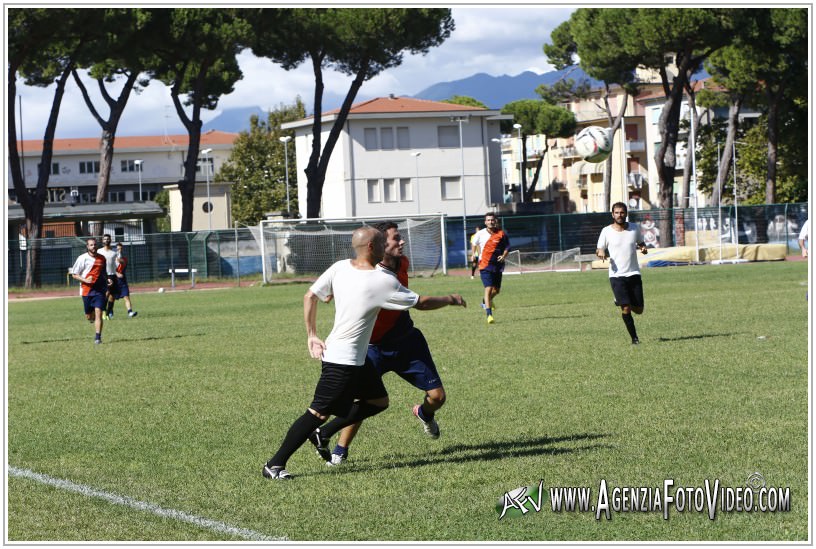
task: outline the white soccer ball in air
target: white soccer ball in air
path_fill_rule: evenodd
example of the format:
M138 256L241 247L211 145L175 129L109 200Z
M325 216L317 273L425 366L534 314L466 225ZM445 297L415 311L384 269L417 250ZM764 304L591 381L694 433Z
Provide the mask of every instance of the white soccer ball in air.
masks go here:
M610 153L612 148L612 143L610 133L608 129L596 126L590 126L581 130L575 138L575 148L577 152L585 161L593 163L598 163L606 160Z
M166 290L162 287L161 286L158 290L159 293L164 293L165 291Z

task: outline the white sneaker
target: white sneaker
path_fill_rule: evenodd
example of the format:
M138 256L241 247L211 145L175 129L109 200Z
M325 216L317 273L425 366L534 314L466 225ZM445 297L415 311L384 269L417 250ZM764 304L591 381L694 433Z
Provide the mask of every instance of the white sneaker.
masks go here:
M330 467L341 466L347 460L347 456L332 453L330 460L326 461L326 465Z
M440 430L438 424L434 418L430 422L426 422L419 417L419 411L420 405L415 405L413 408L413 415L418 418L423 425L424 431L427 435L433 439L439 438L440 434Z

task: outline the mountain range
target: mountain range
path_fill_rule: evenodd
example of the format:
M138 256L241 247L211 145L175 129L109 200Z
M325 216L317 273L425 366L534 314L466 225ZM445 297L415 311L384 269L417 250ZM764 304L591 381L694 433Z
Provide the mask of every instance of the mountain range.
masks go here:
M563 78L571 78L577 82L588 79L594 88L603 84L587 76L580 67L574 66L566 69L539 74L529 70L514 76L505 75L497 76L480 73L458 80L434 84L410 97L438 101L448 99L456 95L471 97L480 101L492 109L500 109L509 102L524 99L538 99L535 89L542 84L551 85ZM264 117L266 111L259 107L240 107L242 108L225 109L222 113L203 125L203 131L216 130L235 133L248 129L250 116L254 114ZM324 111L340 108L343 97L335 94L326 93L324 97ZM373 98L360 94L356 102Z

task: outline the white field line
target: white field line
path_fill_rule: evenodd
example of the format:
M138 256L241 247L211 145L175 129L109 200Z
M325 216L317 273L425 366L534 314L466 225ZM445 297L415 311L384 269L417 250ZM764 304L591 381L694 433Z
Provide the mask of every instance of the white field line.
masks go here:
M287 537L271 537L255 531L236 527L217 521L200 517L181 511L170 509L166 509L154 504L137 500L132 498L94 489L88 486L34 472L30 470L9 466L8 471L10 476L25 478L53 487L78 493L85 496L100 498L116 505L121 505L141 511L149 512L161 517L186 522L217 533L235 536L254 541L288 541Z

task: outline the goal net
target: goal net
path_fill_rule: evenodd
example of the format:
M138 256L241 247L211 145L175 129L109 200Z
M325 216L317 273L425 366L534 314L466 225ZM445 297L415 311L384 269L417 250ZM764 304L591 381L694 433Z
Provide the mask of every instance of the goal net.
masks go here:
M308 275L318 275L338 260L352 258L351 236L355 229L365 225L372 226L384 221L391 221L397 224L402 237L405 241L404 254L409 258L411 276L431 276L439 272L447 275L447 262L445 242L445 214L405 217L364 217L337 219L318 218L305 220L299 219L261 220L258 229L258 239L262 254L262 269L264 282L268 282L277 275L283 274Z
M518 250L513 250L509 252L505 260L506 264L504 274L520 274L538 272L565 271L577 271L581 269L576 257L580 254L580 248L573 248L565 251L549 252L522 252Z

